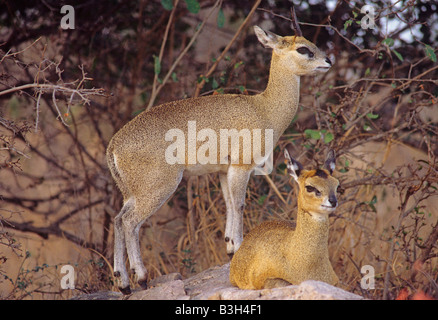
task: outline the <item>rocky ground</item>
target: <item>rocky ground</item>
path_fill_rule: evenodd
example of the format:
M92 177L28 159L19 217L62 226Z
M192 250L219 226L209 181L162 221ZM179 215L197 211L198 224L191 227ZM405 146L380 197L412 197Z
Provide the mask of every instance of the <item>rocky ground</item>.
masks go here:
M134 291L131 295L125 296L118 292L99 292L91 294L77 296L72 299L79 300L359 300L364 298L360 296L330 285L323 282L310 280L304 282L299 285L292 285L284 287L272 289L254 290L242 290L231 285L228 278L229 274L229 263L222 266L213 267L189 278L184 280L179 273L174 273L151 280L149 289Z

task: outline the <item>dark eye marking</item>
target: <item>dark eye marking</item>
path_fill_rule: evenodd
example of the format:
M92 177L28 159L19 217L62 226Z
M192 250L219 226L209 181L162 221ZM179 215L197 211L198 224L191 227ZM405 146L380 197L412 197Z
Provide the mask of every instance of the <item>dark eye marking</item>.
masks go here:
M296 51L301 54L305 55L306 53L310 58L314 57L314 53L309 49L306 47L301 47L296 50Z
M321 192L319 190L312 186L305 186L307 192L310 193L314 192L316 196L320 196L321 194Z

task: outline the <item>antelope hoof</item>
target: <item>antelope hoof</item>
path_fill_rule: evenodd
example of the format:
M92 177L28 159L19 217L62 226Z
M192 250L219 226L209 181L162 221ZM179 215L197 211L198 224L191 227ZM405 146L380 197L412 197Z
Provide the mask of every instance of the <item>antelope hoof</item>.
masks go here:
M128 287L122 288L119 287L120 292L124 295L128 295L131 294L131 290L129 286L130 285L126 286Z

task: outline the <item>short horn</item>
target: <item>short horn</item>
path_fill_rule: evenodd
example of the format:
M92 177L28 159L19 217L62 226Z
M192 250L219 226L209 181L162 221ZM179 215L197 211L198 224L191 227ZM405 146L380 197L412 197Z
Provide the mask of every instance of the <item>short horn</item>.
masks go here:
M295 9L292 5L291 12L291 17L292 21L291 22L291 28L295 31L295 35L301 37L302 37L302 33L299 25L298 22L295 10Z

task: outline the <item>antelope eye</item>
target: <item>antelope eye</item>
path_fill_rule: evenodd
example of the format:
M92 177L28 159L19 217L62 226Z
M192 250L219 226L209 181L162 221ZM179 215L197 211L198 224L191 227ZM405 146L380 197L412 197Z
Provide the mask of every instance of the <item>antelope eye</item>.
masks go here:
M310 58L314 57L314 53L311 51L306 47L301 47L296 50L296 51L301 54L303 55L307 54Z
M305 186L307 192L310 193L314 192L316 196L320 196L321 194L321 192L319 190L312 186Z

